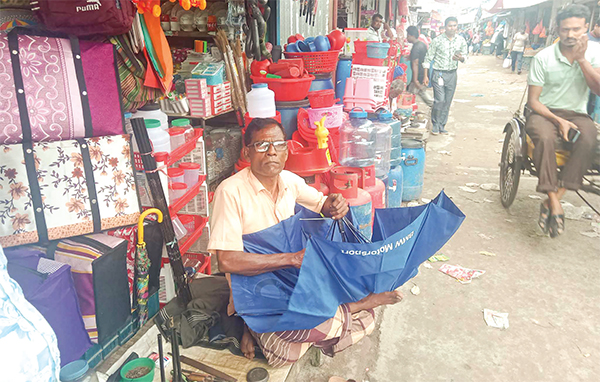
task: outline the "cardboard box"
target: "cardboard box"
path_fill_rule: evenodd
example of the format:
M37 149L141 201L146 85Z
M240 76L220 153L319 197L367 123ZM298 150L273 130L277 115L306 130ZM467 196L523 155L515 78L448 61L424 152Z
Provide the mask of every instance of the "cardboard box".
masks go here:
M185 80L186 92L189 98L193 97L196 98L208 98L208 88L207 84L206 79L202 78L193 78Z

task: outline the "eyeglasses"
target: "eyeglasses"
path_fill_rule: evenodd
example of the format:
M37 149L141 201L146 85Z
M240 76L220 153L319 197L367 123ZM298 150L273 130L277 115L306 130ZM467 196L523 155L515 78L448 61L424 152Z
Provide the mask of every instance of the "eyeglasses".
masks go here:
M275 150L280 152L283 151L287 150L288 146L286 141L276 141L272 142L266 141L260 141L249 145L248 147L254 147L255 151L259 153L263 153L268 151L269 149L272 144L275 149Z

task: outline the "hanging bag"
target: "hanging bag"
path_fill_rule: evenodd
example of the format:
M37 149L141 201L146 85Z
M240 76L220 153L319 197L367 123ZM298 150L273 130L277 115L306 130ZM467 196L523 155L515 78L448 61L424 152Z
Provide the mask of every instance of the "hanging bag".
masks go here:
M0 144L9 144L76 139L87 137L122 134L124 130L120 98L120 85L117 73L115 52L112 45L90 41L80 41L74 37L67 39L33 34L38 32L28 31L26 35L22 30L14 29L8 34L0 34L0 85L2 91L0 98L0 110L4 110L0 132Z
M32 9L49 30L62 32L77 36L100 35L110 36L127 33L130 29L137 9L131 0L31 0Z

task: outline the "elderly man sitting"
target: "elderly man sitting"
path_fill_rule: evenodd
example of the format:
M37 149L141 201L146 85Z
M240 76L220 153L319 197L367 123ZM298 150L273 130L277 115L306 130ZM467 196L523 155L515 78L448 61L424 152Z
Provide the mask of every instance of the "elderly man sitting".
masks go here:
M324 195L306 184L302 178L283 169L288 156L288 150L283 127L274 119L255 118L248 126L244 138L244 154L249 160L251 166L225 180L216 191L211 225L212 229L208 250L218 255L219 271L250 276L291 267L300 268L303 260L304 250L294 253L283 253L267 255L244 252L242 236L269 228L294 215L295 203L299 204L313 211L335 219L343 218L349 210L346 200L339 194ZM246 327L241 345L243 353L251 360L254 356L254 344L258 344L271 366L280 367L294 363L313 345L321 348L324 353L331 356L348 347L373 331L374 327L374 308L383 305L396 303L402 300L402 293L395 291L369 295L360 301L339 306L335 316L313 329L270 333L255 333ZM235 309L231 298L227 314L235 314Z

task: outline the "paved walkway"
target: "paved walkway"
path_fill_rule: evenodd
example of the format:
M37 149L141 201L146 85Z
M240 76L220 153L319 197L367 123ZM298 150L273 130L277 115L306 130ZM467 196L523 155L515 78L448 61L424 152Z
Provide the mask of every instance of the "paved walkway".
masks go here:
M421 267L419 275L401 288L405 296L404 302L378 311L380 326L372 336L316 369L303 360L294 367L287 381L326 381L333 375L373 382L490 381L514 382L545 381L600 381L600 239L585 237L579 233L590 229L590 220L566 220L566 234L557 239L541 237L535 232L540 200L534 199L536 178L522 176L517 198L508 212L501 206L498 192L479 189L474 194L458 189L468 183L498 183L499 164L503 127L518 107L525 87L526 75L511 74L501 67L501 62L489 56L473 57L459 71L459 84L447 128L452 135L431 137L428 143L424 198L432 198L443 188L468 217L463 225L441 252L451 258L449 263L485 270L486 274L465 286L438 271L439 263L433 264L432 270ZM502 330L486 326L481 311L485 308L509 313L510 328ZM568 194L565 199L577 207L584 203L575 194ZM416 283L422 292L416 296L409 291ZM491 251L496 257L480 256L480 251ZM600 207L600 197L591 196L593 204Z

